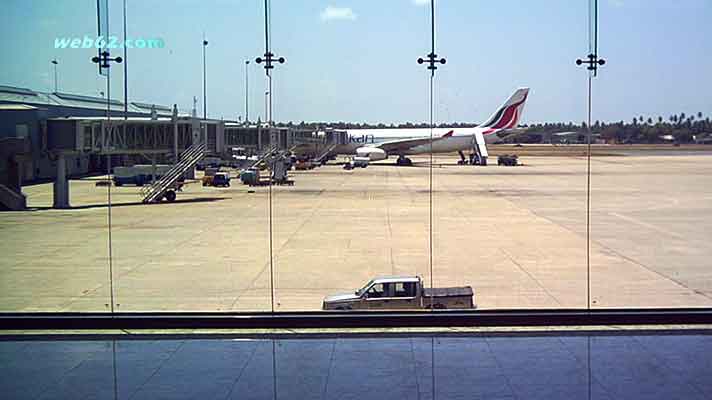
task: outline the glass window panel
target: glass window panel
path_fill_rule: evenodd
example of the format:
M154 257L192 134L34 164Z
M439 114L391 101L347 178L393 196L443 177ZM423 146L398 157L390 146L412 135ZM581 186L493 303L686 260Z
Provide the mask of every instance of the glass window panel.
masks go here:
M447 64L438 69L436 81L435 121L443 131L452 131L452 147L433 156L433 284L437 287L472 287L478 309L511 308L579 308L587 305L586 242L587 167L585 133L580 121L586 118L587 74L574 64L577 54L586 51L588 10L585 3L556 2L555 13L547 7L535 7L522 14L514 3L458 8L448 7L442 1L438 15L440 21L438 39L439 53L450 57ZM463 34L472 42L471 51L464 52L459 43ZM492 26L506 26L511 29L499 30L495 38L491 34ZM470 24L474 19L490 21L486 24ZM558 138L567 138L562 145Z
M47 122L44 126L38 122L42 116L35 111L21 108L0 110L0 124L6 125L13 120L20 120L21 135L0 138L0 244L0 309L4 312L56 312L63 311L86 312L110 311L110 294L108 252L108 196L104 168L99 157L76 147L76 131L76 121ZM50 144L43 140L44 129L52 138ZM48 110L47 115L57 117L56 110ZM4 129L14 135L14 129Z
M601 1L600 53L609 63L602 67L594 83L594 149L591 167L591 267L592 307L709 307L712 303L712 273L709 267L712 248L709 244L712 233L710 148L705 138L712 129L709 118L711 112L708 93L712 87L707 72L712 65L705 49L710 47L702 38L708 30L709 8L693 1L682 1L674 7L662 1L618 7ZM680 28L665 33L646 22L661 17L666 23ZM677 43L674 60L668 56L668 44ZM641 68L640 59L652 60Z

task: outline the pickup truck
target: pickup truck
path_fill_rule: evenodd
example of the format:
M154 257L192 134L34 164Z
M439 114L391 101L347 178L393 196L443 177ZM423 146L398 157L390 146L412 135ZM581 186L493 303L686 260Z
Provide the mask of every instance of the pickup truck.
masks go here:
M338 294L324 298L322 306L323 310L382 310L405 309L470 309L475 309L473 288L469 286L442 288L429 288L423 287L421 278L417 276L392 276L373 279L360 289L352 293Z

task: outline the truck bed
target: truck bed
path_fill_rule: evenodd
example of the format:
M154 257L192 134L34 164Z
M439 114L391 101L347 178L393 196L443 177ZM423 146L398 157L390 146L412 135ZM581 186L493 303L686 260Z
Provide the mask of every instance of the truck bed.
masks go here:
M423 288L423 297L460 297L466 296L467 297L473 297L473 290L471 286L464 286L462 287L457 287L435 288Z

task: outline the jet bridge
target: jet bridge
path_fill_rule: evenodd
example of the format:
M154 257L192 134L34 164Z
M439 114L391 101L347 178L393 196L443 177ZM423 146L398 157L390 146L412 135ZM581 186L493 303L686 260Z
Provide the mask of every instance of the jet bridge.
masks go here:
M54 204L56 208L69 208L69 188L66 175L66 163L65 158L69 155L78 155L89 158L95 172L103 172L114 166L136 163L143 158L148 158L154 163L158 161L165 163L182 164L181 154L196 144L202 143L201 156L206 153L221 153L224 149L224 122L215 120L200 120L188 117L178 117L176 113L173 118L139 117L108 119L104 117L73 117L48 119L46 132L47 151L56 159L57 171L54 192ZM164 191L164 187L155 191Z

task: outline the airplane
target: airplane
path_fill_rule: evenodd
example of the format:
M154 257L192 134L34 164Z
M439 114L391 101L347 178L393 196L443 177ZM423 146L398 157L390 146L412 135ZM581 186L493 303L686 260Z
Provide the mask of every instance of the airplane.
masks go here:
M348 144L337 146L332 153L341 154L355 155L354 159L363 162L386 160L390 155L397 155L396 166L412 165L412 161L405 156L422 154L458 152L461 158L460 163L467 164L463 151L472 149L476 152L470 158L470 162L474 164L474 158L478 159L479 163L485 165L487 156L486 144L500 142L504 134L517 131L517 126L522 116L524 108L529 92L529 88L518 88L509 98L485 123L475 127L461 128L433 128L431 145L431 128L366 129L348 129L347 133L349 140Z

